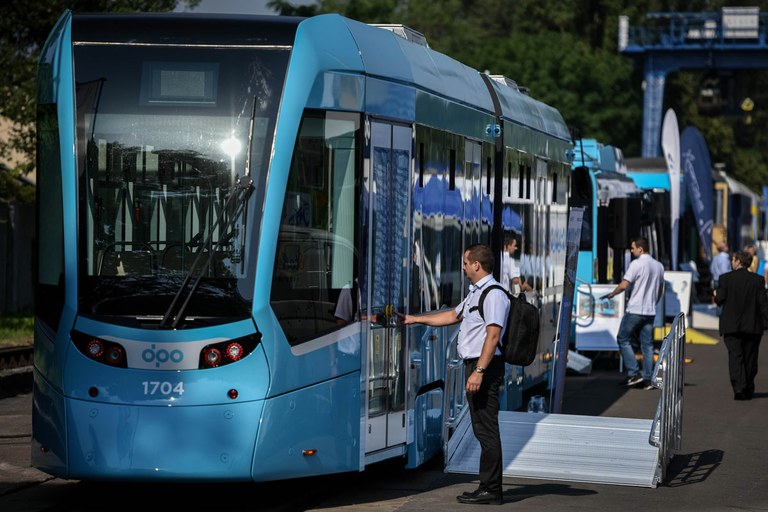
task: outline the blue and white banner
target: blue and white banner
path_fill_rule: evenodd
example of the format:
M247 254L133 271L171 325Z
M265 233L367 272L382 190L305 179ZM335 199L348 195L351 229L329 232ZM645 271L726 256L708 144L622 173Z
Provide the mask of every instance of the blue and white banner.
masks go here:
M689 126L682 133L680 143L681 167L686 181L689 194L700 240L704 248L708 260L712 261L713 192L712 167L707 145L700 131L695 128Z

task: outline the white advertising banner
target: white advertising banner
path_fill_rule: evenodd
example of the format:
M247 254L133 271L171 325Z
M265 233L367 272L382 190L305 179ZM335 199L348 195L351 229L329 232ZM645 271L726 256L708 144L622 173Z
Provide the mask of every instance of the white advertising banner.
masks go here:
M677 119L675 113L672 109L668 109L665 115L662 127L662 138L661 143L667 166L670 183L670 212L671 234L671 245L672 271L677 270L678 262L678 239L680 208L680 134Z

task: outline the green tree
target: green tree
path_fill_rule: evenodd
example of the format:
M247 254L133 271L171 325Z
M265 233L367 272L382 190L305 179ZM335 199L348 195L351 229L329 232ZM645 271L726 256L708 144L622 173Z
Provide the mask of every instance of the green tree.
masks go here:
M116 12L169 11L175 8L179 0L41 0L34 2L3 2L0 6L0 66L4 71L0 78L0 115L15 123L8 140L0 141L0 152L5 154L10 150L20 151L26 157L24 162L9 173L12 177L28 173L34 168L35 141L34 126L36 107L36 84L37 62L42 48L51 30L61 15L68 9L74 12ZM15 197L16 191L10 184L14 180L7 177L0 181L0 197ZM180 0L186 4L194 7L200 0Z
M294 6L291 2L283 0L269 0L266 5L282 16L289 16L310 17L318 14L318 8L316 4L307 4Z
M580 133L621 147L627 151L639 151L642 115L642 90L632 62L616 53L615 32L618 15L611 12L619 1L593 2L538 0L518 0L511 3L504 0L445 0L434 2L404 0L395 5L389 0L379 1L379 9L373 6L373 0L358 2L339 0L320 0L318 12L332 10L349 16L344 6L355 4L355 11L360 13L360 3L366 4L365 16L355 18L361 21L402 23L425 34L432 48L478 70L504 75L530 90L532 96L558 108L566 120ZM615 30L610 40L604 35L608 29Z
M366 23L402 23L424 34L432 48L476 69L504 75L529 89L532 96L557 108L577 134L622 148L627 156L639 155L643 117L643 64L622 56L617 50L619 15L628 16L632 26L648 26L657 21L646 16L653 12L715 12L732 3L725 0L517 0L438 0L431 2L416 0L318 0L316 12L337 12ZM728 174L757 190L764 183L768 183L768 115L763 107L768 104L768 91L761 84L768 82L768 71L750 72L738 74L739 93L733 97L729 115L707 116L700 113L696 101L702 76L700 72L682 72L668 76L664 108L673 108L677 113L681 129L690 124L700 129L709 143L712 161L725 163ZM747 96L754 102L754 109L748 113L733 109ZM768 2L762 0L756 3L763 11L768 9Z

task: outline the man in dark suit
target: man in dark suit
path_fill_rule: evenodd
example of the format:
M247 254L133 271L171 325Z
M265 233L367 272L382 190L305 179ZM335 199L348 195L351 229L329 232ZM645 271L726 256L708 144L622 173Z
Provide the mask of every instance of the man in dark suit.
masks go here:
M720 276L715 300L722 308L719 320L719 330L724 339L729 355L729 372L735 400L750 400L754 392L754 381L757 373L758 351L763 331L767 326L764 317L767 301L763 277L748 271L753 256L745 251L738 251L731 258L732 271Z

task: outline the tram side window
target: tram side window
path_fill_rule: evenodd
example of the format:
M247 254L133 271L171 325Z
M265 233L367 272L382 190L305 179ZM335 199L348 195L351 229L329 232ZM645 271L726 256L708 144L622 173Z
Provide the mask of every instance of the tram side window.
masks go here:
M558 176L556 172L551 173L551 204L558 204Z
M413 260L417 268L411 276L417 280L412 290L411 305L414 312L429 311L460 302L464 288L462 270L462 184L456 182L457 170L461 169L456 157L456 147L463 147L464 141L462 136L423 126L417 126L416 133L417 146L424 147L424 154L419 156L424 175L424 189L415 190L413 198L414 217L412 226L414 239Z
M557 191L557 198L556 202L563 205L567 204L569 192L568 182L567 179L568 173L568 169L565 165L560 165L556 173L557 177L558 184Z
M518 198L519 191L522 190L522 182L520 177L522 166L519 166L518 161L519 157L516 151L506 147L505 162L506 160L506 172L503 176L502 188L504 192L503 197L506 199L514 199Z
M353 320L360 309L356 295L357 262L358 200L361 196L358 159L359 115L333 112L307 112L303 118L292 161L281 219L270 302L289 342L294 345L331 331Z
M37 279L35 307L36 315L49 326L56 328L59 322L64 300L64 247L61 166L59 154L58 122L55 103L38 106L37 141L37 215L38 221L37 244Z

